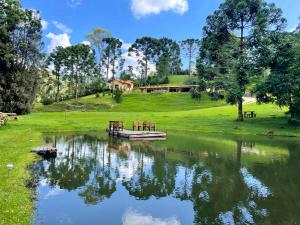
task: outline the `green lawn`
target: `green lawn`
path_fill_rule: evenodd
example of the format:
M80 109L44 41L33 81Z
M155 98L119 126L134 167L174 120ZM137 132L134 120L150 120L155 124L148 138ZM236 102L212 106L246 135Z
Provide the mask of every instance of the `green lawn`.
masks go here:
M81 98L79 100L77 103L74 100L57 103L47 106L43 106L40 104L37 105L34 110L36 112L61 112L67 109L71 109L73 111L80 111L85 110L89 111L110 112L165 112L182 111L216 107L225 105L225 101L211 101L207 94L203 94L202 98L200 100L196 100L192 99L189 93L180 93L152 94L144 94L137 92L132 93L124 95L123 100L121 104L116 104L109 95L104 96L100 96L100 98L97 98L93 95ZM77 105L76 104L84 107L77 107L73 105Z
M185 81L189 79L189 76L187 75L172 75L170 76L169 77L169 85L182 85L186 82Z
M103 132L106 127L109 120L123 120L126 127L130 128L133 120L144 120L155 121L158 125L159 130L170 132L176 132L177 134L190 132L196 138L205 135L265 135L270 131L279 136L293 136L300 137L300 129L289 125L285 116L285 109L281 109L274 105L259 105L253 104L244 106L246 110L254 110L258 113L258 118L244 121L246 122L236 122L236 116L237 108L232 106L224 105L224 102L211 102L206 95L200 102L191 99L187 94L144 95L136 94L126 95L122 104L117 105L107 96L98 100L93 95L80 100L86 104L91 104L95 108L93 112L37 112L21 117L16 122L10 121L8 125L0 128L0 181L0 225L12 225L29 224L34 205L31 199L32 194L26 186L31 177L26 167L32 163L36 156L30 153L31 147L41 145L41 134L44 132L88 132L92 131ZM45 111L57 110L64 111L65 102L61 106L37 107L36 110ZM12 161L15 166L11 174L7 174L6 165ZM99 101L99 105L95 107L95 100Z

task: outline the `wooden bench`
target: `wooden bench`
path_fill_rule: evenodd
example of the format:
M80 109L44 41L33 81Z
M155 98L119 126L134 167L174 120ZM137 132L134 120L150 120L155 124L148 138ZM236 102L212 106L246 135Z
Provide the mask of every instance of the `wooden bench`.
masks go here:
M139 121L134 121L132 127L134 132L136 128L139 132L142 128L143 126L143 123Z
M143 122L143 131L151 131L151 130L155 131L156 129L156 124L152 122Z
M123 121L110 121L109 124L109 130L112 131L119 131L124 129L124 126Z
M256 118L257 115L255 111L245 111L244 114L244 118Z

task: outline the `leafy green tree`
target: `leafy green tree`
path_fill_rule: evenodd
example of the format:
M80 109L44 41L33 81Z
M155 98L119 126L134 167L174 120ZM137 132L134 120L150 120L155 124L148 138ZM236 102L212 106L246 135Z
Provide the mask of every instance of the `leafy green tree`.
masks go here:
M107 81L109 78L109 72L111 71L114 79L118 70L122 70L124 62L124 60L122 57L122 43L119 39L115 38L106 38L102 41L105 43L105 47L103 50L103 64L105 67L106 71L106 75Z
M270 66L271 71L270 74L263 83L259 84L256 89L258 101L261 102L274 102L280 106L288 106L292 119L296 118L300 118L300 70L299 66L300 58L300 45L299 43L300 33L290 34L292 33L285 33L280 35L278 41L274 42L272 58Z
M186 39L181 42L181 50L183 54L188 60L189 75L191 76L192 74L192 65L194 61L196 55L199 49L200 44L200 40L196 39Z
M157 52L159 55L158 61L156 65L157 69L158 75L164 76L168 76L169 74L173 74L177 73L180 69L181 64L180 53L180 47L177 43L177 42L172 40L172 39L167 38L163 38L158 40Z
M103 61L103 50L105 46L104 39L107 38L108 38L112 35L108 31L102 28L97 28L99 27L95 28L94 28L92 32L86 36L91 43L97 53L100 69Z
M129 54L130 55L134 54L138 59L138 63L142 70L141 79L146 79L148 76L149 67L149 63L154 62L155 62L156 59L158 54L157 52L158 40L154 38L150 37L142 37L144 38L137 39L128 50Z
M85 86L86 82L92 79L97 73L96 59L95 52L91 50L89 46L82 44L72 46L64 48L65 54L65 60L63 61L64 71L64 77L70 82L70 86L74 94L74 96L77 100L80 94L84 93Z
M123 91L121 89L117 88L118 89L113 90L113 97L114 99L117 103L121 103L123 99Z
M42 46L41 21L38 12L22 8L18 0L2 0L0 3L0 111L11 112L15 112L21 114L30 112L31 109L34 102L38 86L38 82L43 64L41 50Z
M130 80L134 79L135 75L133 70L133 66L128 66L126 70L122 71L122 73L120 75L120 79L123 80Z
M48 61L48 65L53 65L54 67L53 74L55 75L56 81L56 93L55 100L57 103L60 99L60 93L61 81L61 77L63 73L64 65L64 61L66 57L65 50L63 47L57 47L50 55L48 58L47 63Z
M228 89L228 85L235 82L232 78L233 69L236 64L236 59L239 53L239 41L235 34L224 35L223 29L224 23L221 23L219 28L218 26L214 27L214 32L211 32L211 35L205 37L202 41L199 54L196 65L197 73L200 78L205 80L207 84L207 89L212 96L216 96L221 92ZM235 104L235 101L232 102Z
M230 83L229 96L228 100L232 103L238 103L238 120L243 121L243 96L246 90L246 86L249 82L250 73L252 68L257 68L262 69L267 67L268 61L268 54L271 52L267 45L270 44L270 36L275 34L283 29L286 21L282 16L282 9L276 8L275 4L269 4L262 0L225 0L214 13L207 18L207 24L204 28L204 38L203 42L208 41L207 48L206 50L212 53L213 45L226 45L230 42L232 42L232 39L237 33L239 45L239 51L236 57L235 66L231 67L229 73L233 76ZM214 61L218 59L213 59Z

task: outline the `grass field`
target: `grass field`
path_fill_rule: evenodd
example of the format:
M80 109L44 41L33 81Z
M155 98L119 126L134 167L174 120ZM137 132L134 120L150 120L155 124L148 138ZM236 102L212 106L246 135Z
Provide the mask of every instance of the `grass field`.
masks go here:
M78 111L85 110L89 111L110 112L165 112L182 111L216 107L225 105L225 101L211 101L208 95L204 93L200 100L196 100L192 99L189 93L183 93L179 94L175 93L157 94L143 94L136 92L137 93L125 94L123 100L121 104L116 104L112 99L110 95L102 96L99 98L97 98L93 95L81 98L76 102L72 100L53 104L48 106L37 105L34 110L36 112L61 112L71 108L73 110ZM75 105L80 105L80 107L73 106Z
M30 153L31 147L40 145L42 132L88 132L92 131L103 132L109 120L123 120L127 128L131 127L132 121L137 120L156 121L159 130L170 132L183 133L191 132L196 137L209 134L214 135L265 135L270 131L279 136L291 136L300 137L300 129L289 125L285 116L285 110L273 105L260 105L252 104L244 106L246 110L256 110L258 118L241 122L236 122L237 107L225 105L224 101L216 102L210 101L206 95L201 101L192 100L188 94L143 95L134 93L125 97L123 103L119 105L112 102L109 96L96 99L93 95L79 100L85 104L90 106L93 112L64 112L66 103L62 103L45 107L39 106L34 110L41 111L20 117L17 122L10 121L7 126L0 127L0 216L0 224L11 225L29 224L33 209L32 193L26 186L31 178L27 168L36 157ZM6 169L6 165L11 162L16 165L10 175Z
M189 76L185 75L171 75L173 76L169 76L169 85L183 85L185 82L186 81L189 79Z

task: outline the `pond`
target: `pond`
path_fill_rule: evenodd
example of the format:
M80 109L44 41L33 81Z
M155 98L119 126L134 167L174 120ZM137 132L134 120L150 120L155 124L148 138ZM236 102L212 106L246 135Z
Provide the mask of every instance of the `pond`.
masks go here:
M35 218L33 224L42 225L181 225L206 224L300 224L300 142L296 139L239 138L235 137L208 137L192 134L170 134L167 141L157 142L132 142L108 138L104 135L86 134L64 134L60 135L45 135L44 140L45 144L54 144L58 150L57 158L41 160L32 167L38 181Z

